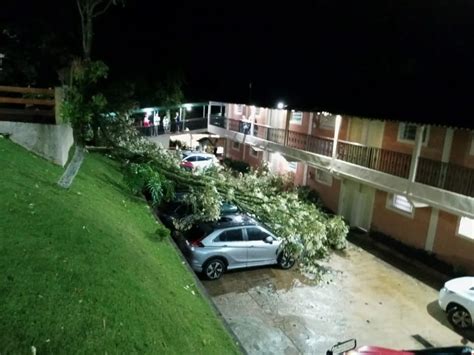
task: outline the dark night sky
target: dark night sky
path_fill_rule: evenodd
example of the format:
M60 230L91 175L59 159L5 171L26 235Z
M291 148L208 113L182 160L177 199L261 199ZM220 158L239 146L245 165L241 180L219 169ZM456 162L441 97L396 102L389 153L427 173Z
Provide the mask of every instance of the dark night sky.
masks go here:
M316 109L376 117L423 122L436 122L474 128L474 105L472 85L474 78L474 1L438 0L361 1L315 0L310 4L287 1L278 5L273 2L264 5L259 2L199 1L194 2L129 0L124 8L115 8L97 20L93 55L111 66L111 79L144 77L156 81L167 68L179 68L184 71L186 80L185 93L188 100L219 100L233 102L249 102L248 83L253 82L252 103L273 106L282 99L293 108ZM41 18L50 24L42 30L78 31L79 20L73 0L51 1L31 1L14 1L1 18L18 21L27 26ZM79 50L80 38L76 36Z

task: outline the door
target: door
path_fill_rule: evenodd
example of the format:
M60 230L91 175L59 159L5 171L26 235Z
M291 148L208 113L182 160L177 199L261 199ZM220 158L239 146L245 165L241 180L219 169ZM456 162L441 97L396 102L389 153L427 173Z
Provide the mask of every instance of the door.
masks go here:
M276 255L278 247L278 243L276 243L276 239L273 243L268 243L264 241L269 236L274 239L272 235L260 227L254 227L248 227L244 230L246 230L248 250L248 261L247 266L254 266L272 264L276 263Z
M375 193L375 188L349 180L345 180L342 185L342 197L340 213L341 213L349 224L353 227L358 227L365 230L369 230L372 216Z
M228 263L228 269L243 267L245 267L247 263L247 250L248 246L246 241L244 241L242 228L235 228L229 229L223 231L219 234L213 239L212 247L216 249L213 250L213 254L218 255L222 255L227 259Z

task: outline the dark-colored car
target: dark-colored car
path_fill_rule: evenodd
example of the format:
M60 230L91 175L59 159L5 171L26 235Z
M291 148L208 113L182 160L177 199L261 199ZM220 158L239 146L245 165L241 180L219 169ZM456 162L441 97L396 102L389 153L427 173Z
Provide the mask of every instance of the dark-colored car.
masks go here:
M184 203L184 198L187 192L176 192L174 199L170 202L162 204L157 210L158 215L163 224L170 229L174 229L173 219L179 219L184 217L192 213L191 207ZM238 207L228 202L224 202L221 206L221 216L239 212Z

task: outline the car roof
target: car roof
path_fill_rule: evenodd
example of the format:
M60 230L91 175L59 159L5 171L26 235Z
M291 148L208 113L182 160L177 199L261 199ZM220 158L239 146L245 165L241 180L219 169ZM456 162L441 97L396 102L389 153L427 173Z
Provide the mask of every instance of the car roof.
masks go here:
M203 156L210 157L214 156L214 154L202 152L193 152L189 154L188 153L187 157L192 156Z
M229 214L221 216L219 220L215 222L211 222L213 229L220 229L232 227L243 226L253 226L260 225L260 223L251 217L243 213L236 213L234 214Z

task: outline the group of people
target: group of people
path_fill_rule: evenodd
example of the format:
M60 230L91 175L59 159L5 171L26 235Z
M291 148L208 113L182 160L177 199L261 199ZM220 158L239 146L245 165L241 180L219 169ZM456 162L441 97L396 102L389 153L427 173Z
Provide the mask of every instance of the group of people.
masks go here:
M183 130L181 118L177 111L173 120L167 115L160 117L158 112L154 114L147 112L144 117L142 122L142 126L145 134L149 136L153 136L165 133L174 132L179 132Z

